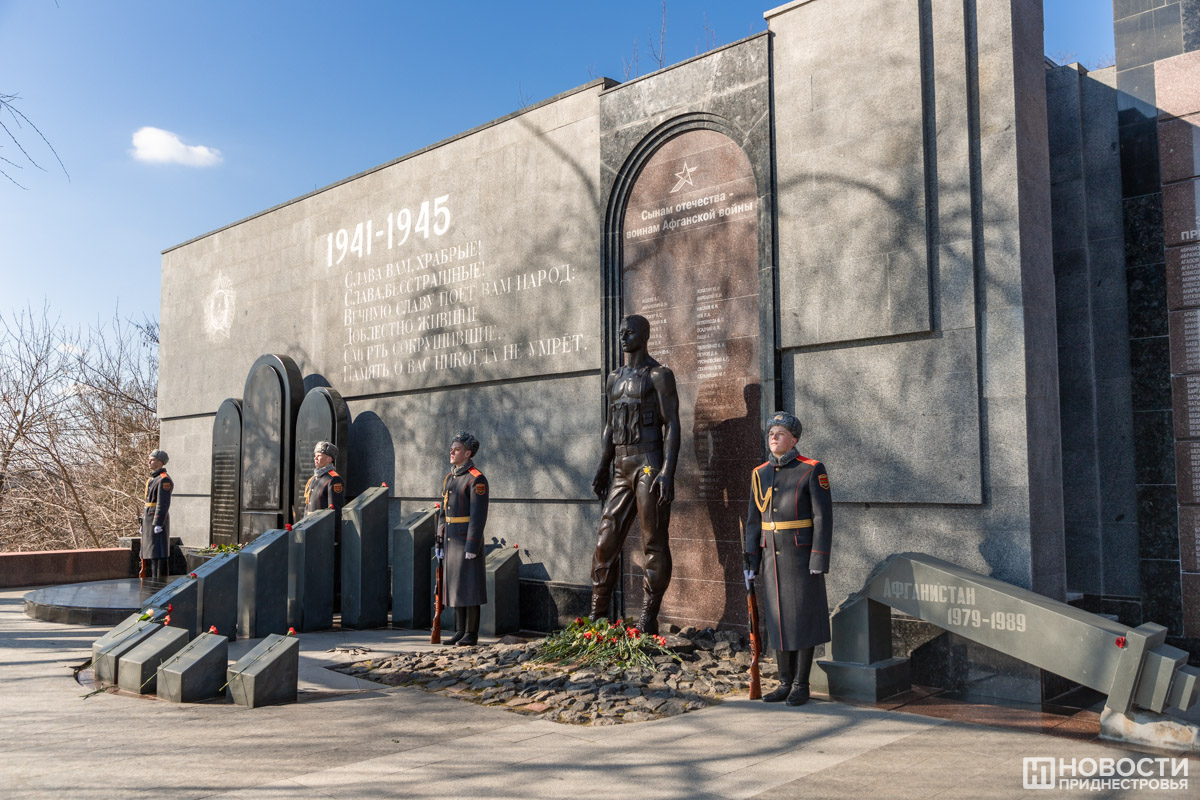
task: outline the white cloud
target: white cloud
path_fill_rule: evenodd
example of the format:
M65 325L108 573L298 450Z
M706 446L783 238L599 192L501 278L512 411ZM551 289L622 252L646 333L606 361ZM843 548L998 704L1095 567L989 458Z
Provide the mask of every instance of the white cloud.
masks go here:
M139 129L132 136L133 149L131 153L137 160L153 163L175 163L188 166L203 167L219 164L222 160L221 151L202 145L185 145L177 134L161 129L147 126Z

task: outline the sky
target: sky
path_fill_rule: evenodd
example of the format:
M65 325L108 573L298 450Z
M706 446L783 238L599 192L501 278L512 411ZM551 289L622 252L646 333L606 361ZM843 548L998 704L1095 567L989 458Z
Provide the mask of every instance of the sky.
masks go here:
M24 168L0 162L0 168L25 189L0 176L0 315L45 304L69 325L87 325L115 314L141 321L159 315L161 250L601 77L620 80L654 70L662 16L660 0L457 2L270 0L0 0L0 95L16 95L15 107L37 128L0 117L44 171L31 166L0 130L0 156ZM778 3L740 0L669 0L664 49L667 65L766 29L763 13ZM1093 66L1113 63L1112 0L1045 0L1045 52L1058 60ZM47 137L62 166L37 132Z

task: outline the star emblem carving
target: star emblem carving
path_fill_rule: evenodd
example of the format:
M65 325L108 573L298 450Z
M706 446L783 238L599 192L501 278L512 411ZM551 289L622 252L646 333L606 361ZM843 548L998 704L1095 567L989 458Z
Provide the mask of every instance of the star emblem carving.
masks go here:
M675 193L679 191L686 185L695 187L692 179L692 175L698 167L689 167L685 159L683 166L683 170L674 174L679 179L669 193Z

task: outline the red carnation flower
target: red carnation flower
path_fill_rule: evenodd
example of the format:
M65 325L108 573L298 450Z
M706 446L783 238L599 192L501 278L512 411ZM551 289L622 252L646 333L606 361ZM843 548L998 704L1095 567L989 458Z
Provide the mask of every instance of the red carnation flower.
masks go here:
M171 619L170 614L167 614L164 618L164 624L166 625L170 625L171 621Z
M169 612L171 612L173 609L173 605L170 603L168 603L167 610Z
M209 631L208 632L212 634L218 634L218 631L215 625L210 625Z
M198 577L197 574L198 573L192 572L190 574L189 572L189 577L194 579Z
M382 483L382 487L384 488L388 488L388 485L386 481Z
M1118 648L1124 648L1126 645L1126 637L1120 636L1115 639L1115 643Z
M289 636L295 636L296 634L294 627L289 627L287 634Z
M285 524L285 531L291 531L294 527L290 524Z
M660 635L656 635L656 639L658 643L659 644L665 646L666 642L665 638Z
M576 617L574 621L577 625L583 623L583 619L580 617Z

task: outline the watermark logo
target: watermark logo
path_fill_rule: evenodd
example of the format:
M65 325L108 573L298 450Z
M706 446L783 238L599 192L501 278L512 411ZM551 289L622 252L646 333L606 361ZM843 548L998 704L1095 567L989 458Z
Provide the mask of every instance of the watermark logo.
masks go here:
M1136 758L1077 758L1023 757L1022 785L1024 789L1043 790L1061 789L1094 791L1167 790L1173 791L1186 790L1188 786L1189 760L1185 758L1147 757Z
M1023 789L1055 789L1055 759L1051 757L1024 757L1023 762Z

